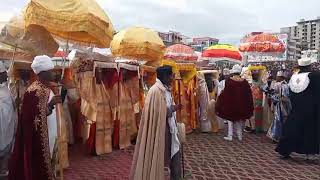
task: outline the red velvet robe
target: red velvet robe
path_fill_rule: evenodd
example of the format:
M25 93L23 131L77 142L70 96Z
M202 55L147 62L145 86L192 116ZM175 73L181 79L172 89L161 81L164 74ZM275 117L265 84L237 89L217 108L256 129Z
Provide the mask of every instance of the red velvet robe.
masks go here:
M20 116L19 117L17 132L15 141L14 150L9 165L9 180L49 180L54 179L53 167L51 163L49 144L47 120L47 105L50 93L50 89L40 82L36 81L30 85L25 93Z
M251 90L250 86L246 80L241 81L237 81L233 80L231 78L226 80L224 89L218 98L216 106L216 112L219 117L232 121L241 121L239 120L245 121L245 120L250 118L253 114L254 107L253 104L253 99Z

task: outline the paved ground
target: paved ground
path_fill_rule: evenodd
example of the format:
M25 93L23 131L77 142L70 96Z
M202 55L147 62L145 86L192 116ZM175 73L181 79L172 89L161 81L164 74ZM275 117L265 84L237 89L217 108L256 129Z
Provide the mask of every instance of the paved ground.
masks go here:
M203 134L195 133L188 136L188 141L184 148L185 156L185 165L187 173L187 179L203 180L201 179L212 180L238 180L273 180L320 180L320 165L318 164L317 157L312 157L310 161L306 161L305 156L293 155L293 160L279 160L274 150L274 145L263 135L258 135L246 134L242 142L235 140L232 142L227 142L223 140L223 132L217 135L211 134ZM127 179L131 163L133 148L126 151L115 151L111 154L98 157L92 157L83 155L81 148L77 147L72 149L70 155L71 167L65 171L65 180L91 180L95 179L112 180L118 180Z

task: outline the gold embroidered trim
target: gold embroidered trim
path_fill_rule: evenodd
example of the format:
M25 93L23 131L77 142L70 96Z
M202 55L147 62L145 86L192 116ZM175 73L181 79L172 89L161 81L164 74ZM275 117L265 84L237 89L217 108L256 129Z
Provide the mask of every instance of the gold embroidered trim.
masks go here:
M39 132L41 137L42 143L41 141L42 149L42 154L44 158L45 162L45 167L48 174L50 180L53 179L53 168L51 165L50 151L49 142L48 132L47 119L47 105L50 93L50 89L48 88L40 82L39 81L35 81L27 90L27 92L30 92L35 91L35 95L39 100L37 107L39 109L39 113L35 118L34 122L35 130Z

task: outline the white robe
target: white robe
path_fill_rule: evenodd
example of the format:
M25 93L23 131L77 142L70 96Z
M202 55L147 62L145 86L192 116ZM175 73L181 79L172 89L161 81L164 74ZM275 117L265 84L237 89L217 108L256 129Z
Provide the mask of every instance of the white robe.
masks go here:
M57 137L58 134L57 129L57 122L56 115L56 111L55 107L52 111L52 115L51 113L47 118L48 131L49 139L49 143L51 158L53 154L53 152L54 147ZM51 90L48 103L50 102L54 95L54 94Z
M219 99L220 94L221 94L225 87L225 80L223 80L219 82L218 88L218 92L217 95ZM225 121L224 119L217 116L216 116L218 123L219 129L223 129L224 127L224 121Z
M178 151L179 153L180 147L180 142L178 136L178 131L176 117L176 112L174 112L171 118L168 119L169 127L170 127L171 139L171 159ZM161 81L157 79L157 82L163 86L163 89L165 89L165 96L167 107L167 108L171 108L172 105L176 105L175 104L172 97L171 92L164 86Z
M12 96L6 83L2 83L1 85L0 83L0 152L4 150L7 146L11 144L14 138L14 136L16 128L17 120L17 114L16 110L14 106L14 102Z

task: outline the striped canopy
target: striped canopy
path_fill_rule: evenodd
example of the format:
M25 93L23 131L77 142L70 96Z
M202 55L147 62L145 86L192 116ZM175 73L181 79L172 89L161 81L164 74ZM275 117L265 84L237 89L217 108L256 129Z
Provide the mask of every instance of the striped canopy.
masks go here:
M229 61L239 63L241 63L242 59L242 57L240 53L237 48L231 45L227 44L219 44L211 46L202 53L202 57L204 60L217 61Z
M166 48L166 51L164 57L166 59L178 61L195 61L198 59L198 55L196 54L192 48L186 45L180 44L177 44L170 46Z

